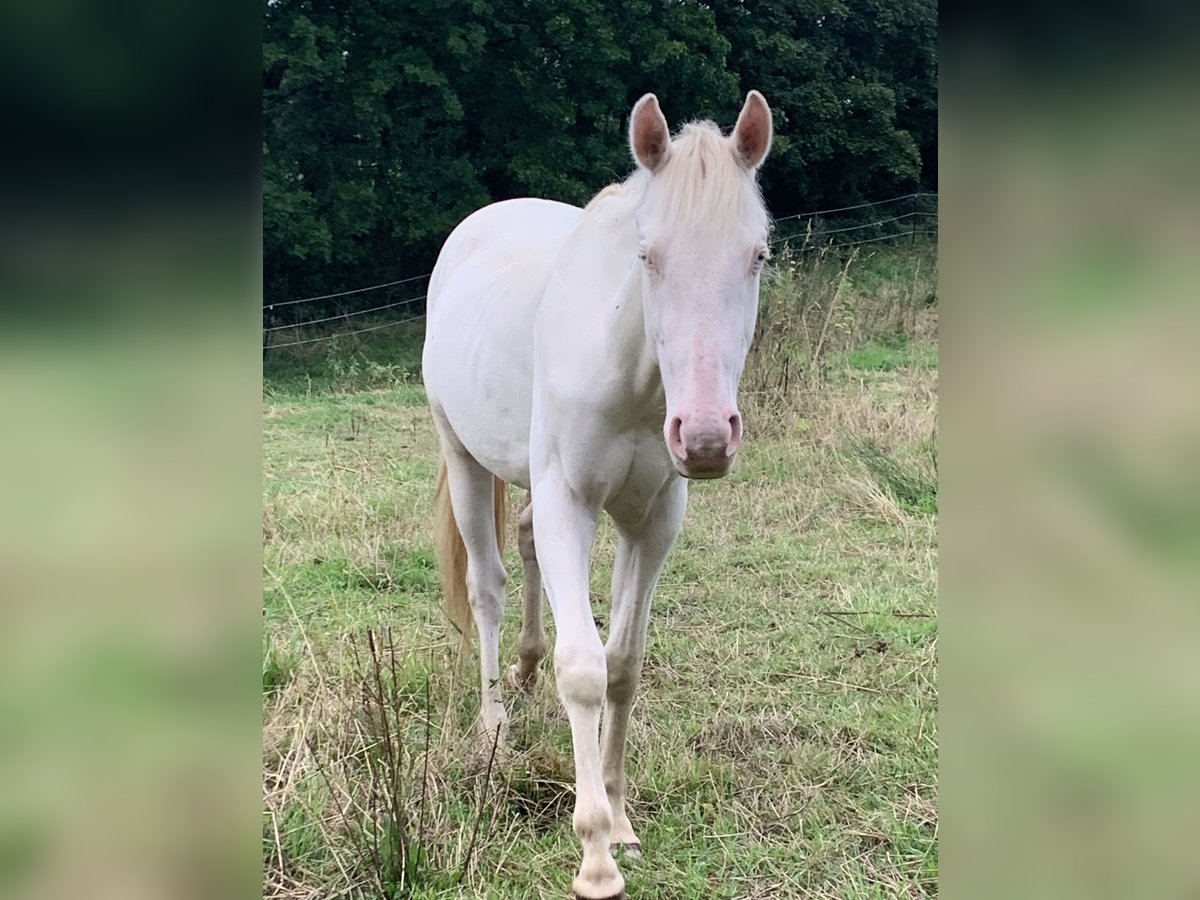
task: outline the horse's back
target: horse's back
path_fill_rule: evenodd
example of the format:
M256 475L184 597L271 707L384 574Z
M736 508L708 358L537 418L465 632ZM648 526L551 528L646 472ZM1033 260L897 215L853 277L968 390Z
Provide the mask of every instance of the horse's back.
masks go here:
M448 425L456 438L476 460L505 480L528 487L528 443L532 401L534 325L553 260L581 217L581 209L547 200L522 199L501 202L482 208L464 220L446 240L431 277L427 307L427 323L423 365L426 388L440 426Z

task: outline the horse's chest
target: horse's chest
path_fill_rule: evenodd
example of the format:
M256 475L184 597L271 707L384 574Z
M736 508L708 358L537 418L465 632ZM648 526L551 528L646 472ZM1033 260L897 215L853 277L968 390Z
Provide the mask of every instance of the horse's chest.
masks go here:
M605 508L619 521L638 521L658 496L667 480L678 477L671 466L662 437L656 431L641 433L605 434L585 428L564 435L557 462L578 494L596 506Z
M603 506L616 521L634 524L642 521L650 507L661 497L664 485L669 481L679 478L670 463L660 438L655 446L649 443L630 459L630 465L623 483L609 497Z

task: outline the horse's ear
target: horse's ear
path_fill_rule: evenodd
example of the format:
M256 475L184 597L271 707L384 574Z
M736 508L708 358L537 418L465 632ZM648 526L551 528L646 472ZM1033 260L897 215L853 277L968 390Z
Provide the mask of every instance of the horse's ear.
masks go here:
M756 90L751 90L748 94L743 107L731 136L731 140L736 158L743 167L753 170L761 164L769 151L773 134L773 123L771 111L763 95Z
M661 166L670 153L671 142L668 125L654 93L646 93L634 106L630 122L630 143L633 156L637 163L652 172Z

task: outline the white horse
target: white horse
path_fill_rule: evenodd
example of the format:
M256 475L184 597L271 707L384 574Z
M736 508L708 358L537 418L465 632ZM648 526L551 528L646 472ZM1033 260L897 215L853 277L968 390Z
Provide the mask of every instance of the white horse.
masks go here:
M773 138L772 116L763 95L751 90L728 138L712 123L689 124L673 140L654 94L643 95L632 111L629 142L638 168L623 184L607 187L583 209L540 199L518 199L489 205L464 220L447 239L431 277L422 369L443 457L437 502L442 524L437 541L448 614L467 636L473 618L481 638L482 732L499 741L506 726L499 671L499 632L506 595L506 576L499 550L505 481L530 490L519 521L519 541L524 570L524 616L510 683L530 690L547 645L542 623L543 579L557 629L554 659L557 687L572 729L576 781L575 832L582 844L582 862L572 890L584 900L622 896L624 880L612 856L621 847L636 855L641 847L624 808L627 723L642 664L651 599L662 565L683 524L689 479L726 475L743 436L735 397L756 320L760 272L767 255L768 218L755 177ZM589 557L601 509L610 513L620 537L612 584L610 639L602 644L589 603Z

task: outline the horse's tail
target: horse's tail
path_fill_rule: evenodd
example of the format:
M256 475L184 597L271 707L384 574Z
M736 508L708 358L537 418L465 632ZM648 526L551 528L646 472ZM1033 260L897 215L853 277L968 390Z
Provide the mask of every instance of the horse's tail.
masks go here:
M473 625L473 616L469 600L467 582L467 552L452 509L445 460L440 461L435 501L435 529L434 546L441 582L446 616L465 642L469 642ZM507 525L506 483L497 476L494 486L494 515L498 546L502 551Z

